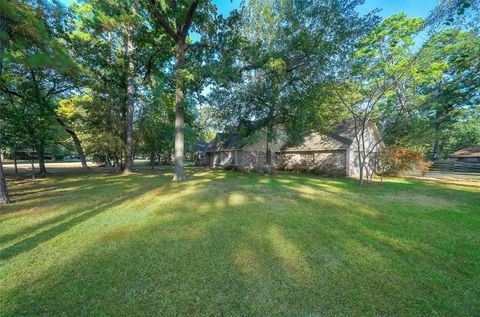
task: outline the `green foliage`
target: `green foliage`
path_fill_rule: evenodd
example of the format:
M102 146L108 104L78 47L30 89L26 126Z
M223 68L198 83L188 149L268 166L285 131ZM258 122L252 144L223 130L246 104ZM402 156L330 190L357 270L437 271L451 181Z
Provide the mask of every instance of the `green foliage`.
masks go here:
M136 128L137 134L141 143L137 144L140 146L139 150L155 157L159 155L165 155L169 156L173 153L174 135L174 124L175 112L174 99L172 95L165 95L163 94L150 101L142 108Z
M432 10L428 18L428 24L433 28L446 27L450 27L453 25L478 28L480 19L480 0L439 0L434 10Z
M338 60L344 58L351 49L360 34L364 34L377 22L374 16L360 17L355 10L358 1L341 1L336 4L304 1L250 1L242 11L242 17L237 28L244 32L234 35L244 40L238 42L241 46L240 52L236 57L235 63L237 70L232 72L237 75L236 79L227 83L219 82L211 95L212 104L222 115L225 126L234 127L249 121L256 121L255 128L271 130L277 125L282 125L292 137L306 132L313 128L318 130L333 113L339 114L324 102L328 98L318 92L325 92L325 83L334 72L338 70Z
M405 118L402 125L390 138L392 142L405 142L403 145L423 148L424 153L430 153L432 157L446 156L452 149L451 144L455 144L448 135L452 125L463 122L478 110L480 79L478 75L480 68L480 50L480 38L473 32L462 31L458 29L445 29L429 38L425 44L415 62L417 70L413 76L414 84L404 88L404 95L408 96L413 108L409 118ZM445 144L447 138L450 145Z
M444 156L450 154L459 149L466 147L480 147L480 116L478 115L466 119L460 120L454 123L446 129L442 136L443 145L442 151Z

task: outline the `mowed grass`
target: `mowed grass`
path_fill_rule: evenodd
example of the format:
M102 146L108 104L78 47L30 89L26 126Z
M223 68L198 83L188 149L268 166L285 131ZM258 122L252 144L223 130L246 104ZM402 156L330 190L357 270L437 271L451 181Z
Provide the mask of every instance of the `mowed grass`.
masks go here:
M480 186L464 186L393 179L382 185L359 187L354 180L281 173L271 176L222 171L192 170L186 183L172 183L170 172L143 172L126 176L115 174L87 173L61 173L36 181L18 180L11 184L12 205L0 208L0 314L5 316L28 315L94 315L264 316L271 315L300 316L369 316L373 315L418 316L478 316L480 312Z

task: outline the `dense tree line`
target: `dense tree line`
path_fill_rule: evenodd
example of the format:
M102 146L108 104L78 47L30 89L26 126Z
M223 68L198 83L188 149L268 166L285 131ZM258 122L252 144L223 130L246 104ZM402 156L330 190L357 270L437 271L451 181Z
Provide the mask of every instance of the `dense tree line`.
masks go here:
M314 129L323 130L335 121L353 117L360 133L369 120L378 124L384 143L411 148L431 159L437 159L466 144L480 145L479 130L480 45L478 23L479 4L477 0L440 1L427 19L411 18L401 13L382 21L374 12L362 16L357 9L362 0L319 1L315 0L250 0L226 17L219 15L213 2L205 0L86 0L74 2L67 7L55 1L8 0L0 2L0 108L1 150L10 158L22 157L38 160L41 175L47 173L45 159L59 154L76 152L84 168L88 168L87 158L127 173L132 172L134 155L147 155L152 165L157 161L167 163L174 157L176 182L184 180L183 164L186 149L193 153L197 141L204 141L216 129L235 129L251 136L260 131L267 131L266 167L271 165L270 144L277 138L275 126L282 125L291 138L297 138ZM7 186L0 161L0 202L8 202Z

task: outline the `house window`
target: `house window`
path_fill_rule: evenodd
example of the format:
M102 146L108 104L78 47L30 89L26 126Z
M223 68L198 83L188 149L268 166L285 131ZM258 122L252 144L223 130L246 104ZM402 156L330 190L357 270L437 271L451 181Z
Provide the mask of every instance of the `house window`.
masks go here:
M313 153L303 153L301 154L300 155L300 159L306 161L313 161L314 157Z

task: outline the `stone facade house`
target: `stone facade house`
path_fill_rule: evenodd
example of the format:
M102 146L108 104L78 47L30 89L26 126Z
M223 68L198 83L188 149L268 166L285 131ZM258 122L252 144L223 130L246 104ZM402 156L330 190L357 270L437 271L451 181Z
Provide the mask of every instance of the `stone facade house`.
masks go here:
M242 137L238 134L217 133L215 137L208 145L204 152L200 165L213 167L226 168L236 168L240 170L253 171L261 171L265 168L266 154L266 133L262 131L255 138L247 139ZM286 142L280 138L270 145L272 154L280 150Z
M278 133L279 137L271 146L273 168L279 170L302 171L337 177L357 177L360 172L358 158L359 153L356 141L354 124L351 120L333 126L327 133L313 132L307 135L299 142L290 142L283 133ZM218 133L205 150L199 165L223 168L238 168L239 170L258 171L264 170L266 158L266 134L261 132L259 137L252 141L248 141L237 134L230 134ZM373 151L365 165L367 172L371 172L375 159L383 148L380 135L374 124L370 124L365 128L364 138L367 152Z
M285 170L296 170L337 177L358 177L360 173L359 160L359 152L356 140L354 121L346 121L333 126L328 132L323 133L313 132L304 137L302 141L297 143L286 143L276 155L279 161L279 167ZM364 136L365 152L372 152L365 163L366 173L371 173L374 167L378 162L377 158L379 154L384 147L380 134L374 124L368 124L363 134Z

